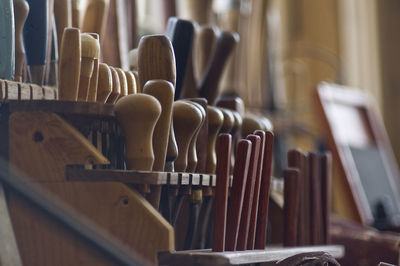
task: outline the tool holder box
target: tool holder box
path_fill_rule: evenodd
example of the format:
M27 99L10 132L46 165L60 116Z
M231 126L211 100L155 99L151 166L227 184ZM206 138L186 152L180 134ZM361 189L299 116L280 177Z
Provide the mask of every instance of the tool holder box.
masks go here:
M267 262L271 263L298 253L317 251L326 251L336 257L343 257L343 248L339 246L324 246L288 248L268 248L264 250L257 250L234 252L213 252L209 250L175 251L174 244L174 229L140 194L133 191L129 186L135 184L194 186L215 186L215 176L202 174L153 172L141 172L125 170L123 159L123 137L117 121L114 116L113 105L100 103L56 101L56 93L46 88L48 97L53 99L43 100L45 89L34 94L32 89L28 89L25 93L21 93L22 88L18 86L16 94L8 93L3 81L0 111L0 154L8 163L8 171L16 175L22 173L32 182L49 192L58 200L71 207L83 217L89 219L113 237L154 264L173 265L234 265ZM31 202L25 199L11 189L5 188L5 197L19 255L23 265L107 265L114 264L92 246L83 243L79 237L74 235L66 228L59 225L57 221L46 215ZM271 189L278 189L283 185L274 179Z

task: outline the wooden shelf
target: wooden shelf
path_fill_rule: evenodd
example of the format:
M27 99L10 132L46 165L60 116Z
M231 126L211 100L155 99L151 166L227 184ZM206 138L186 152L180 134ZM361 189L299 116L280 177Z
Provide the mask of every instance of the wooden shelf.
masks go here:
M66 176L67 180L72 181L110 182L119 182L129 184L140 184L161 185L165 184L176 185L213 186L216 186L216 176L208 174L187 173L169 172L151 172L127 170L109 169L83 169L82 166L66 166ZM283 180L278 178L272 178L271 185L271 189L277 191L283 191ZM230 184L232 183L232 178Z
M344 247L337 245L329 245L325 246L290 247L268 247L264 250L235 251L233 252L211 252L211 250L194 250L188 251L166 252L159 253L158 257L160 265L234 265L258 263L263 263L263 265L275 265L275 262L301 253L320 252L327 252L335 258L340 258L344 256Z

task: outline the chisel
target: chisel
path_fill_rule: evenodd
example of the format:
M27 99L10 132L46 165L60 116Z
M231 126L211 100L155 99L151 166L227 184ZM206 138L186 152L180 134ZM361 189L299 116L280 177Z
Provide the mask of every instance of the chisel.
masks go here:
M48 35L48 0L27 0L30 8L29 13L24 26L23 33L23 38L26 55L26 61L28 68L28 72L31 82L43 86L44 81L46 58Z
M59 99L61 100L76 101L78 96L78 90L80 73L81 63L81 37L80 30L76 28L65 28L62 39L60 51L59 68L58 74L59 80Z
M79 84L78 95L78 101L87 101L89 93L90 81L93 73L94 67L94 61L99 58L99 54L100 48L99 41L90 35L86 33L81 33L81 67Z
M226 225L227 216L228 194L229 182L230 160L231 144L232 142L231 135L227 134L220 134L218 138L217 153L216 180L215 204L214 207L214 222L213 239L212 250L215 252L221 252L225 251Z
M238 237L240 223L242 210L242 205L245 192L246 185L250 158L252 145L250 141L242 139L238 142L238 146L237 150L235 168L234 166L233 180L231 189L230 194L229 204L227 216L227 221L225 249L227 251L235 251L236 249Z
M99 102L106 103L107 100L112 91L112 74L110 69L106 64L102 63L99 64L98 83L96 101Z
M25 50L23 42L22 34L23 28L29 12L29 7L28 3L24 0L13 0L14 8L15 32L15 70L14 81L22 81L22 70L25 59Z

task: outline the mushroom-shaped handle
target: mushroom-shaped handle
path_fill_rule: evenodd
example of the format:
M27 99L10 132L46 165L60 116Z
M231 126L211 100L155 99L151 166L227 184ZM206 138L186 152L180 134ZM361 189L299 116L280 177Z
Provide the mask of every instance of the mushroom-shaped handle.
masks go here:
M105 103L107 100L112 91L112 74L110 68L105 64L100 62L99 66L98 81L97 92L96 101L99 102Z
M208 114L208 135L207 154L206 173L214 174L216 167L216 157L215 146L217 137L224 120L224 118L223 114L218 108L210 106L207 106Z

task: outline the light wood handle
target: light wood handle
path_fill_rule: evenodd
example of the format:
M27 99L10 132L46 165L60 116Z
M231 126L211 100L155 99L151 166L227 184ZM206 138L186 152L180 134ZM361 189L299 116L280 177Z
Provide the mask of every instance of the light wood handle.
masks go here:
M72 27L80 28L81 26L81 0L71 0L71 17Z
M119 98L119 99L124 96L128 95L128 84L125 72L120 68L116 68L118 75L120 81L121 91Z
M89 90L87 100L91 102L95 102L96 100L97 95L98 79L99 57L100 59L100 49L98 57L94 59L94 65L92 77L91 77L89 85ZM99 34L95 33L89 33L92 37L99 41Z
M174 52L170 40L164 35L152 35L148 36L142 37L139 43L138 58L138 70L140 86L142 88L147 81L153 79L161 79L166 80L170 82L175 86L176 82L176 72Z
M22 31L29 12L29 7L28 3L24 0L14 0L14 8L15 30L15 70L14 81L21 81L22 69L25 58L25 51L22 38Z
M212 174L215 172L216 166L216 156L215 149L216 139L220 130L221 126L222 126L224 117L223 114L218 108L210 106L207 106L208 118L208 137L207 150L207 154L206 173Z
M132 71L133 76L134 74L136 85L136 93L138 93L142 92L142 88L140 87L139 76L138 71Z
M188 159L187 158L190 143L196 131L201 123L202 119L202 114L200 110L196 107L189 103L184 101L176 101L173 105L173 114L174 130L178 148L178 156L175 162L175 171L180 172L186 171Z
M115 105L115 110L116 116L122 128L126 141L126 155L125 160L128 168L134 170L151 171L153 166L154 158L152 139L155 126L161 114L161 106L157 99L152 96L145 94L134 94L121 98Z
M138 71L138 48L136 48L129 51L129 64L130 70Z
M60 52L62 38L64 30L64 28L67 28L72 26L71 17L71 0L58 0L54 1L54 15L57 33L57 37L59 52Z
M118 73L114 67L109 66L112 76L112 91L107 100L107 103L115 103L118 99L120 95L121 91L121 87L119 78Z
M92 32L102 35L100 36L104 36L104 25L105 19L108 9L109 4L109 0L89 0L87 4L86 5L86 9L85 13L83 17L82 26L81 28L83 32Z
M178 0L177 3L178 15L182 18L194 21L200 24L206 24L209 22L211 13L211 6L213 1L209 0L197 1L199 0Z
M76 101L78 96L78 89L80 73L81 63L81 39L80 30L76 28L65 28L63 35L60 52L59 67L59 99L62 100Z
M107 100L112 91L112 74L110 69L106 64L102 63L99 64L98 83L96 101L99 102L106 103Z
M128 95L131 94L136 94L137 92L137 87L136 80L134 74L130 71L125 71L125 75L127 80L128 90Z
M81 65L79 87L78 100L83 101L87 101L88 97L91 78L93 74L95 60L99 58L100 46L99 42L97 39L86 33L82 33L81 36Z

